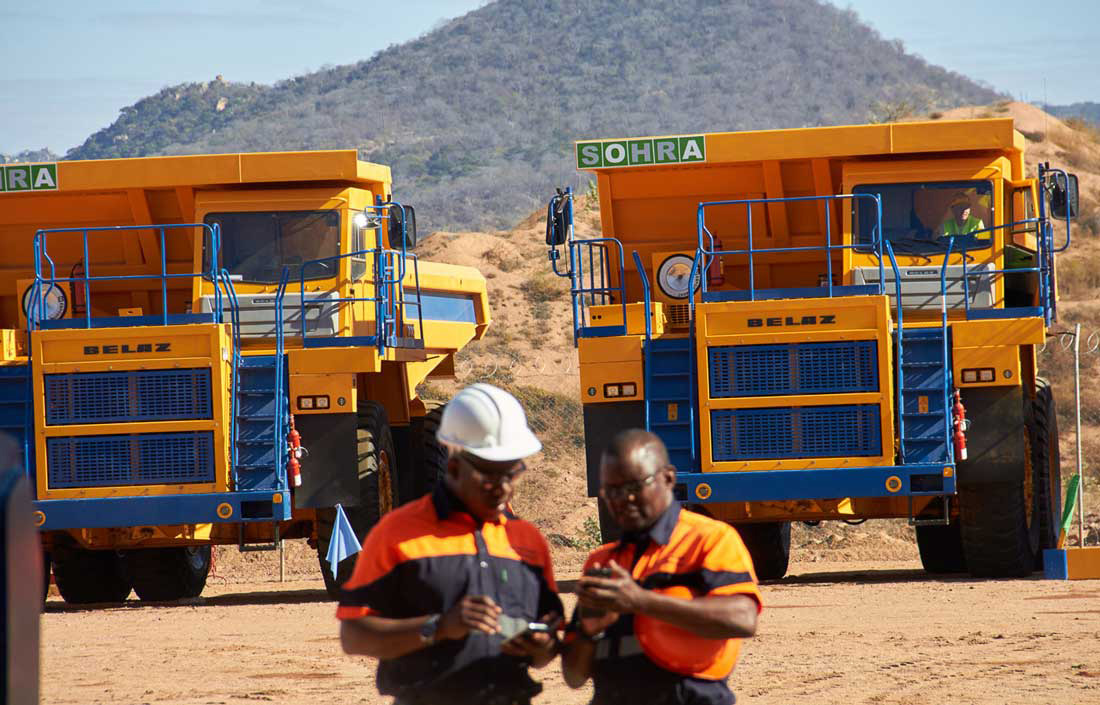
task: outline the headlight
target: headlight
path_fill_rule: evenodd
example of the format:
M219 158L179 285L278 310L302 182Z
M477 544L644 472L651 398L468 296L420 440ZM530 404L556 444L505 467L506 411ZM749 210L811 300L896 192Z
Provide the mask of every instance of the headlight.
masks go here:
M690 293L698 289L700 282L700 272L697 271L694 281L689 288L689 281L694 258L681 254L670 256L664 260L658 268L657 281L662 292L671 299L686 299Z
M67 298L61 287L55 284L42 284L39 288L41 303L41 308L38 300L32 295L34 291L33 284L25 290L22 300L23 309L27 319L31 320L33 312L35 320L56 320L62 318L67 310Z

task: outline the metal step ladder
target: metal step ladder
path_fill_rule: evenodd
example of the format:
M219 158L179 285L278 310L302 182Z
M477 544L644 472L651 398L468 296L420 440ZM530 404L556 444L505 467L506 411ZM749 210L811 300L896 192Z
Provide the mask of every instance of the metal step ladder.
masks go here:
M681 472L692 472L697 466L694 455L694 431L696 426L692 401L693 396L691 387L693 356L691 338L659 338L650 340L645 351L646 404L649 430L661 438L668 450L671 463Z
M279 429L286 429L285 411L288 407L285 388L276 392L276 355L242 356L238 358L238 377L235 395L235 473L237 490L280 489L286 457L286 440L275 433ZM276 423L277 410L284 416L281 423ZM286 380L285 359L278 361L285 366L282 378Z
M945 328L904 329L900 333L902 350L899 383L901 387L901 415L899 433L902 456L906 464L923 463L947 463L954 461L947 442L950 437L951 413L947 400L947 393L951 386L950 367L945 344Z

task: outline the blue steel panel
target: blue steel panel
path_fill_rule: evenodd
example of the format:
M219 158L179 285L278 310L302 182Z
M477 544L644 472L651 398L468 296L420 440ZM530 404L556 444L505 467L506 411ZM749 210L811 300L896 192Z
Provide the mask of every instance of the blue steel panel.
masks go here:
M877 341L855 341L848 342L771 345L753 345L712 347L708 349L709 361L710 394L712 398L776 395L869 392L878 391Z
M45 375L46 422L50 425L86 424L143 421L212 419L211 382L209 369L166 369L117 372L61 374Z
M740 472L677 473L677 482L685 484L689 501L694 502L769 501L847 497L930 496L953 495L956 491L955 471L944 476L944 468L954 468L949 464L922 464L917 465L852 468L825 468ZM942 477L942 489L932 492L913 492L910 479L915 475L934 475ZM887 489L887 479L895 477L901 480L901 486L895 493ZM704 501L695 491L699 484L707 484L711 490Z
M712 411L712 454L715 462L737 460L875 456L881 453L881 432L878 404L721 410Z
M212 431L47 438L48 485L52 489L135 485L213 482L215 475Z
M99 498L86 498L67 500L41 500L33 502L35 509L44 513L45 521L39 530L54 530L76 528L94 528L250 521L280 521L290 519L292 509L290 492L265 490L202 494ZM241 505L245 502L261 503L271 501L271 516L242 517ZM218 516L217 507L224 502L234 509L228 517ZM277 494L281 501L272 501Z

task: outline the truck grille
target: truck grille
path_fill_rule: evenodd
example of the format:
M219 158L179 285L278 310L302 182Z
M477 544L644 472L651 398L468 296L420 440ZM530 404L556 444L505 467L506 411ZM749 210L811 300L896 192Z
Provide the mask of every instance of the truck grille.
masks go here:
M50 425L88 424L169 420L192 420L212 418L210 369L166 369L119 372L60 374L45 375L46 423Z
M764 459L876 456L881 454L881 436L879 406L874 404L857 405L718 410L711 413L711 435L713 462Z
M708 348L710 391L711 398L720 398L774 395L874 392L879 389L876 340L865 341L771 345L750 345L715 347Z
M136 485L214 482L213 431L197 431L191 432L47 438L48 485L52 489Z

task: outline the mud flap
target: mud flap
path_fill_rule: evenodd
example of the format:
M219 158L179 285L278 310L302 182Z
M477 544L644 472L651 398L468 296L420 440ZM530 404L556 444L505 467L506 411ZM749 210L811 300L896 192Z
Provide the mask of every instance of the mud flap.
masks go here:
M1025 441L1024 390L1021 386L1003 387L965 388L960 391L970 425L967 434L968 460L959 462L957 480L959 488L979 487L994 484L1018 484L1023 482L1025 471Z
M357 413L335 413L331 414L300 414L295 416L295 425L309 454L302 461L302 485L294 491L294 508L327 508L339 503L346 507L358 506L360 502L357 449Z
M600 483L599 471L601 457L604 447L617 432L631 428L645 428L645 413L644 402L623 402L588 404L583 406L588 496L593 497L598 494Z

